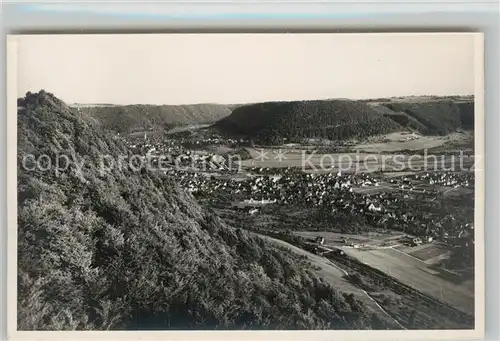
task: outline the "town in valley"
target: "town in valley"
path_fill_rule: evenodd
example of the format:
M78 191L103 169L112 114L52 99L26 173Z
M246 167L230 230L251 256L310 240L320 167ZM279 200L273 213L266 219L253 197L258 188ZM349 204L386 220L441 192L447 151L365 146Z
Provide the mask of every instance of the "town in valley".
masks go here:
M136 167L147 167L174 179L199 202L230 224L279 242L311 258L312 268L320 273L326 273L334 286L340 284L391 318L400 328L455 328L472 325L474 309L474 172L473 97L438 98L417 98L407 97L362 103L366 108L400 123L384 134L359 138L330 140L326 137L316 138L306 135L299 138L272 136L272 140L226 128L225 121L238 114L245 106L214 124L201 124L160 130L156 127L135 126L131 132L124 130L114 136L141 157ZM434 118L435 122L427 121L429 115L441 114L454 117L456 126L446 127L446 119ZM304 103L304 110L316 110L314 106L329 105L329 101ZM360 105L355 102L331 100L336 106ZM127 161L116 167L131 166ZM98 112L99 108L91 108L89 112Z

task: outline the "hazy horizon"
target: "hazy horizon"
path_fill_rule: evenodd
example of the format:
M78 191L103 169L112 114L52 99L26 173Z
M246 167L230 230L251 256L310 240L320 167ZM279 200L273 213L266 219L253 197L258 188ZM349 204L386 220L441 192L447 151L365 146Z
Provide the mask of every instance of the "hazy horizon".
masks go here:
M18 37L18 98L29 91L36 92L42 89L52 93L69 104L120 105L149 104L158 105L223 104L245 104L272 101L330 100L335 99L369 99L418 96L472 96L474 92L474 34L463 33L401 34L193 34L99 35L23 35Z
M162 104L140 103L116 104L118 103L93 103L89 102L85 103L79 102L70 102L66 101L55 93L53 93L48 89L39 89L37 90L27 90L33 93L39 92L41 90L51 93L69 105L96 106L122 106L145 105L170 105L174 106L191 105L248 105L267 102L284 102L311 101L317 101L340 100L352 101L361 100L372 100L383 99L384 97L372 98L332 98L310 99L281 100L272 100L256 102L223 103L215 102L200 102L186 103L170 104L166 103ZM452 94L448 95L423 95L413 96L415 95L385 97L385 98L390 99L400 98L423 97L435 97L439 98L452 97L474 97L474 94L461 94L459 95Z

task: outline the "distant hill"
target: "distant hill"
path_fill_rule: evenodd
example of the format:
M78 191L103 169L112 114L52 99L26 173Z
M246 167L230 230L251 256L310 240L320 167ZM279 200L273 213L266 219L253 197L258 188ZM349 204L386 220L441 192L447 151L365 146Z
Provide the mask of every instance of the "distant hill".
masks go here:
M423 134L436 135L444 135L460 129L470 130L474 128L474 100L436 100L424 102L409 102L399 101L381 103L381 106L391 111L385 111L384 115L392 119L401 125L418 131Z
M460 128L465 129L474 129L474 103L472 99L448 98L433 98L425 100L418 98L398 98L393 101L388 99L372 100L331 100L276 102L268 102L236 107L231 114L217 122L213 127L221 133L232 136L243 136L260 142L272 144L282 142L284 138L290 141L299 141L305 138L326 138L333 140L357 139L402 130L416 131L423 134L438 135L447 134Z
M343 100L336 99L309 101L270 102L246 104L141 105L129 105L123 106L107 104L74 104L79 111L93 118L105 128L121 133L141 132L150 130L163 131L178 127L212 124L222 133L231 136L244 136L263 142L273 143L285 138L289 140L299 140L303 138L328 138L334 140L342 140L382 134L398 130L409 130L430 135L443 135L460 128L468 130L474 128L474 97L451 96L447 97L417 97L385 98L369 100Z
M359 101L339 100L318 100L314 101L270 102L242 106L234 109L232 114L216 123L214 127L222 133L230 135L245 136L263 142L272 143L279 142L285 139L289 141L295 141L305 138L327 138L333 140L340 140L354 138L359 138L396 131L401 128L397 123L366 104Z
M133 169L125 165L103 169L103 156L123 162L131 153L114 135L86 114L69 107L50 93L42 91L38 93L29 93L18 101L18 180L18 290L17 321L19 330L95 330L244 329L384 329L391 326L385 316L374 314L351 294L343 294L317 277L305 261L290 251L240 229L228 226L215 215L202 209L190 194L179 189L174 180L154 171ZM57 159L61 168L45 167L49 161L54 165ZM65 155L70 162L60 163ZM41 161L39 168L33 160Z
M128 105L124 106L114 105L101 105L89 106L75 105L80 111L85 113L96 119L106 128L121 133L128 133L147 130L161 130L170 129L178 126L182 126L202 124L211 124L231 114L231 110L229 106L216 104L195 104L191 105Z

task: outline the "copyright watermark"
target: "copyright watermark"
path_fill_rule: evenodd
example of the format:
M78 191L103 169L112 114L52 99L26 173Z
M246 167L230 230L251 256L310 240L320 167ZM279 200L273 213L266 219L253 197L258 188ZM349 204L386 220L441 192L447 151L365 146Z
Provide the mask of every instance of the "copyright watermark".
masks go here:
M358 152L354 153L336 154L320 154L315 151L301 152L301 166L303 170L322 171L332 170L361 172L380 171L385 172L392 171L396 172L409 171L413 172L437 170L457 172L462 171L469 171L477 168L480 158L469 153L461 152L456 155L438 155L428 154L426 149L422 154L378 154L362 153Z
M39 154L41 155L28 154L24 154L21 160L21 166L24 171L33 172L51 172L57 177L62 175L72 173L84 178L86 172L90 171L95 172L102 176L118 171L140 172L144 170L164 172L172 170L185 171L226 171L237 172L241 170L241 157L237 154L224 157L215 155L201 156L189 154L171 155L142 155L138 154L126 155L101 155L96 159L91 159L85 156L81 157L75 157L75 155L59 154L55 155Z
M281 149L276 150L264 149L259 151L248 160L243 160L238 154L230 155L198 154L188 153L173 155L166 154L160 155L142 155L138 154L120 155L101 155L97 158L77 157L73 154L41 155L25 154L21 160L21 166L24 171L33 172L52 172L56 177L71 172L83 178L90 168L102 176L117 171L139 172L144 170L165 172L170 171L219 172L244 172L249 160L253 165L269 168L295 167L307 171L330 171L369 172L373 171L392 172L412 171L412 172L437 170L455 172L477 170L482 158L463 151L452 155L438 155L428 154L427 150L414 154L374 154L358 152L346 153L321 153L316 150L303 150L292 153Z

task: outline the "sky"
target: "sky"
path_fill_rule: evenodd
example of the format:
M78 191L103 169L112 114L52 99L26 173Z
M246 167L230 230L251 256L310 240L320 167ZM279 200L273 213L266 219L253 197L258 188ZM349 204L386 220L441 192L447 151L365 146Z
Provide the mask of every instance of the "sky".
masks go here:
M18 97L22 97L27 91L47 90L68 103L157 104L229 103L245 103L280 100L304 100L334 98L373 98L399 96L438 95L474 95L475 35L465 33L427 34L169 34L125 35L25 35L18 37Z

